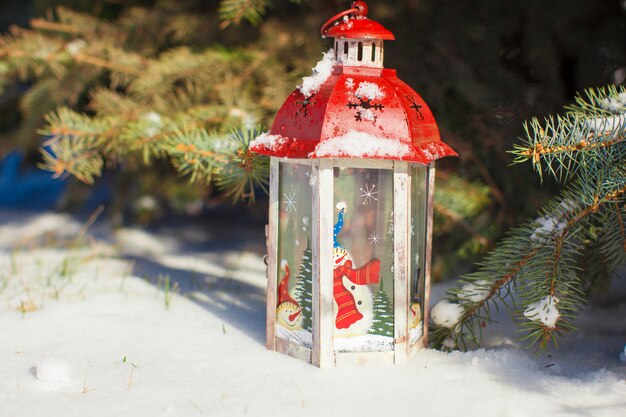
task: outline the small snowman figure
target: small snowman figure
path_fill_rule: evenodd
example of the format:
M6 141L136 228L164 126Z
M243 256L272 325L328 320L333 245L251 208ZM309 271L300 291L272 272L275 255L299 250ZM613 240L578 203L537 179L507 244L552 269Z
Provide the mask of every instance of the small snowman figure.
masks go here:
M334 245L333 252L333 293L336 316L335 317L335 337L344 337L359 336L367 334L372 325L373 317L373 295L368 285L379 283L380 260L374 258L360 268L353 269L353 258L348 250L338 243L338 236L344 224L344 216L347 209L346 203L342 201L335 206L339 213L337 222L334 227L333 240Z
M278 304L276 314L277 322L288 330L298 330L302 329L302 322L303 318L301 308L299 304L289 292L290 269L287 261L284 258L281 263L281 268L285 274L279 285L278 292Z

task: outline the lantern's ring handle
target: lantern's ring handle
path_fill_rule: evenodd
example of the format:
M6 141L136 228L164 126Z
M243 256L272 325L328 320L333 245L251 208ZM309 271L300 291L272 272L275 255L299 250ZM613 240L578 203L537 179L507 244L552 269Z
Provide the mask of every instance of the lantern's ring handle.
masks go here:
M354 1L351 6L351 8L343 11L335 15L329 19L324 23L320 29L322 36L325 36L327 29L333 24L337 21L350 14L353 13L359 16L366 16L368 12L368 7L366 3L362 1Z

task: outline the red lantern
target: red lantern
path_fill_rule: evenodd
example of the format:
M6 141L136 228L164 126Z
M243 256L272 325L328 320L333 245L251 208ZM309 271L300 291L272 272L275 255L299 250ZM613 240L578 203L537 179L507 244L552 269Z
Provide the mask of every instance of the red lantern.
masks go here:
M335 38L333 46L299 87L288 97L275 118L271 131L258 137L250 146L253 151L271 156L270 205L268 232L268 281L267 346L322 366L354 361L361 363L375 361L404 362L421 346L426 344L434 172L434 160L457 154L440 139L439 131L431 111L419 95L396 76L396 71L383 68L384 40L395 40L394 35L380 24L367 18L367 4L356 0L351 8L331 18L322 27L322 36Z

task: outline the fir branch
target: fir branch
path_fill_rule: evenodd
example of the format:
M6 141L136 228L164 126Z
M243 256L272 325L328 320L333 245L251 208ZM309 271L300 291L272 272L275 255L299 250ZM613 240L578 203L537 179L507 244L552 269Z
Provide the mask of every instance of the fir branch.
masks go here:
M626 142L626 89L622 86L619 91L614 87L609 89L587 90L587 99L579 95L576 100L577 105L568 107L569 111L564 115L550 116L542 123L536 117L523 125L527 136L520 145L515 145L511 153L515 155L514 163L522 163L530 160L534 168L541 177L544 170L549 172L559 181L566 181L574 176L579 168L602 158L605 149L612 148L618 151L621 158L626 151L616 146Z
M11 58L15 60L15 64L27 68L32 68L36 74L41 74L48 67L58 78L62 68L70 62L80 64L84 64L107 70L129 75L138 76L142 74L142 68L137 68L125 65L119 64L117 59L107 59L78 51L85 48L85 43L74 40L69 42L61 43L56 39L49 39L33 34L33 36L29 36L28 42L32 42L36 36L40 38L39 47L35 49L31 48L27 49L20 49L21 43L12 42L6 36L0 44L0 58ZM27 79L26 73L22 71L22 78ZM115 49L109 48L109 54L114 53ZM119 57L120 52L116 53Z
M258 126L254 129L237 129L232 132L231 138L234 143L228 156L228 163L222 166L220 170L217 182L218 187L224 191L226 196L231 197L235 202L241 199L246 200L252 204L255 200L255 188L260 188L263 192L268 193L269 162L269 158L251 152L249 148L250 142L263 132L262 126Z
M105 140L112 137L117 134L119 130L113 127L105 121L93 119L83 114L74 111L66 107L61 107L55 112L51 113L46 116L47 127L40 130L39 133L51 137L44 144L45 147L65 137L71 137L75 139L83 139L87 141L97 138L101 138Z
M626 252L626 231L619 204L616 200L614 203L616 215L617 220L618 218L619 229L618 229L621 235L623 243L623 247L625 254Z
M75 11L65 7L60 6L55 8L55 13L59 23L64 28L69 25L79 31L80 34L86 37L94 37L111 39L117 41L117 43L122 42L127 36L120 30L118 26L112 23L89 14Z
M623 206L626 202L626 150L624 144L626 129L626 91L609 88L587 93L587 99L577 98L577 104L565 116L549 117L543 126L535 119L525 126L527 134L524 144L515 147L516 163L531 160L535 169L541 174L543 168L562 181L572 179L558 198L553 199L541 210L542 216L516 229L487 256L478 271L462 278L460 287L448 291L448 300L461 308L461 314L454 323L436 323L433 333L435 343L449 347L467 347L467 340L480 343L483 327L491 322L490 307L516 299L524 307L516 311L526 332L522 340L539 349L544 349L550 340L558 346L555 336L574 328L572 321L585 297L583 282L594 283L590 288L598 287L598 282L609 279L610 272L626 262L626 243ZM591 271L581 270L580 265L591 265ZM511 291L511 285L516 288L515 297Z
M73 60L78 63L91 65L96 67L134 76L138 76L142 74L142 70L140 69L118 64L114 60L109 60L94 56L91 56L84 53L79 52L71 55Z
M523 157L527 157L527 159L521 159L515 162L524 162L528 159L532 159L533 163L539 163L542 157L544 157L550 154L571 153L582 151L592 151L603 148L612 146L620 142L626 141L626 135L620 135L608 141L602 141L603 137L603 134L589 133L586 138L586 139L572 145L564 145L552 147L544 147L542 143L537 143L529 147L519 146L515 146L520 150L517 154Z
M586 218L592 216L623 199L626 187L599 199L593 204L578 210L578 206L572 206L571 199L577 190L576 184L563 193L561 197L548 204L544 212L545 216L551 219L557 224L566 219L565 225L558 227L559 231L545 236L537 235L536 220L530 220L523 226L515 230L489 254L477 272L465 276L462 280L463 285L471 284L471 290L465 289L461 286L450 291L447 300L464 306L464 310L457 323L448 328L440 326L434 327L433 340L435 344L441 346L446 339L453 338L455 347L467 347L465 338L478 342L483 327L490 323L489 303L494 301L503 302L505 298L499 293L516 279L522 284L520 297L526 305L537 301L546 295L559 296L561 308L570 315L581 301L576 270L577 259L581 257L581 238L571 229L580 228ZM525 324L528 329L528 335L522 340L531 339L531 345L539 344L538 348L544 348L548 340L554 340L553 333L573 328L567 319L568 315L563 314L558 326L553 328L531 321ZM467 299L471 297L478 282L482 288L487 287L488 291L480 301L468 303ZM540 284L542 270L545 275L544 284ZM575 238L577 242L573 244L566 240ZM511 294L507 291L506 296L513 299ZM573 281L563 281L564 276ZM567 271L561 269L565 263ZM518 311L520 316L524 311Z
M219 13L222 20L220 27L225 28L232 24L240 24L242 20L246 20L250 23L254 25L258 24L261 20L268 4L268 0L221 0L219 7Z
M266 193L269 173L269 162L267 158L258 156L249 151L249 142L262 132L261 127L253 129L238 128L233 130L227 138L216 134L210 134L203 130L196 130L191 133L181 132L168 139L166 146L168 154L172 159L174 165L181 174L190 176L191 181L203 180L207 183L214 181L223 192L235 202L242 200L246 200L251 203L255 201L255 189L259 188Z
M32 28L37 29L58 32L65 34L74 35L78 35L83 32L77 27L73 25L56 22L52 22L41 18L30 19L30 24Z
M103 165L103 159L98 151L92 148L87 148L83 145L72 140L52 143L49 145L50 151L46 148L42 148L44 162L39 166L43 169L53 172L56 179L65 175L72 175L81 181L88 184L93 184L95 177L100 175Z

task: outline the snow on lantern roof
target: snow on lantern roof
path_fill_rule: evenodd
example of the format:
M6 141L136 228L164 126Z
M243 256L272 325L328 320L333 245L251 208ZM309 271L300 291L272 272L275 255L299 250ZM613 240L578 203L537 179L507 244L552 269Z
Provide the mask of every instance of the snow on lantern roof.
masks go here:
M396 76L395 70L387 69L377 70L382 75L376 75L373 69L360 73L359 68L335 66L332 73L316 89L305 91L311 95L304 95L301 89L296 89L286 100L276 117L271 130L251 142L250 149L255 152L276 157L299 158L365 158L408 161L426 164L446 156L457 156L456 152L440 139L439 130L431 111L420 96Z
M456 152L441 140L438 128L432 113L422 98L410 87L396 76L396 70L367 66L359 58L348 65L336 60L337 50L330 49L315 67L312 76L304 78L302 83L286 100L277 115L270 131L258 137L250 143L250 149L255 152L275 157L296 158L366 158L405 161L426 164L447 156L457 156ZM357 1L350 10L342 13L356 13L356 17L345 19L335 26L330 26L337 20L347 15L341 13L327 21L321 31L332 37L343 26L355 37L364 38L365 32L353 32L373 22L363 17L368 12L365 3ZM345 26L352 22L352 27ZM376 39L383 39L377 34Z

